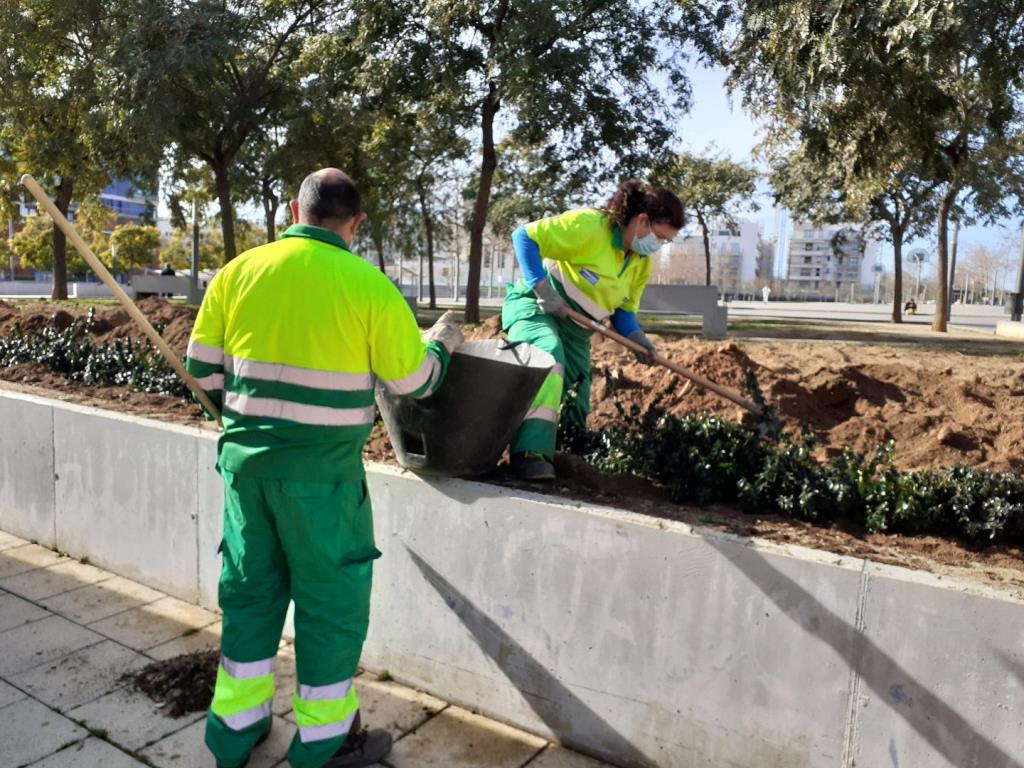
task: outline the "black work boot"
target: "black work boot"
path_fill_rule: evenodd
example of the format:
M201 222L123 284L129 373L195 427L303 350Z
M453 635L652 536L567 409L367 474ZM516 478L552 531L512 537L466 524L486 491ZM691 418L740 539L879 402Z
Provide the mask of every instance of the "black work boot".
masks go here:
M323 768L360 768L373 765L378 762L390 753L392 745L392 737L389 732L379 729L370 730L361 727L361 713L357 713L356 718L345 741L335 754L323 764Z
M512 470L520 479L532 482L544 482L554 480L556 476L553 464L544 454L532 452L512 454L510 465Z

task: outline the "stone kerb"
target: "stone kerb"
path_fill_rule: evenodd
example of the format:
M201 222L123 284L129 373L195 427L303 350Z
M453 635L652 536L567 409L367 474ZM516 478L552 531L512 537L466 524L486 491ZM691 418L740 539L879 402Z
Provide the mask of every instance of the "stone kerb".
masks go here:
M378 464L368 470L380 550L365 663L445 698L623 765L882 766L1020 766L1024 748L1024 601L1008 592L819 552L693 530L685 525L476 482L422 479ZM46 543L186 599L215 606L221 498L213 434L7 392L0 394L0 527Z

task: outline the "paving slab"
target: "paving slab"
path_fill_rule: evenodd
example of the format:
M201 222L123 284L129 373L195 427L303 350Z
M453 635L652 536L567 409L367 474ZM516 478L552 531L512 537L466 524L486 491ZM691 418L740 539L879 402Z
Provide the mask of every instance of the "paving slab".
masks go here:
M81 722L91 729L102 731L110 741L127 750L136 751L186 727L205 716L204 712L190 713L179 718L172 718L164 714L158 704L145 695L131 688L125 687L116 690L96 700L68 712L69 717Z
M27 698L4 708L0 717L0 765L13 767L23 766L38 760L76 741L84 739L88 734L85 730L70 720L31 698Z
M105 581L41 600L40 604L50 610L76 622L87 624L163 598L165 594L133 581L120 577L115 577Z
M147 650L146 655L155 660L166 660L182 654L215 649L219 648L221 633L221 624L217 623L198 630L188 632L182 636Z
M150 660L143 655L109 640L105 641L44 664L10 678L13 683L44 703L61 711L66 711L87 703L126 684L121 678L125 674L146 665Z
M9 533L0 530L0 551L31 543L26 540Z
M528 763L528 768L614 768L608 764L562 747L555 745L551 745L533 760Z
M0 681L0 708L1 708L27 697L23 692L1 680Z
M23 544L23 545L10 548L0 551L0 579L1 579L38 568L43 568L57 564L64 558L56 552L36 544Z
M144 764L101 739L91 737L71 745L39 762L32 764L31 768L145 768Z
M28 599L37 601L48 597L112 578L114 574L74 560L70 560L45 568L40 568L5 578L0 580L0 588Z
M485 765L489 768L520 768L545 747L548 742L538 737L490 720L457 707L450 706L412 733L397 742L386 762L394 768L478 768Z
M275 693L272 705L272 710L275 714L283 716L292 712L293 706L293 695L297 689L296 668L295 663L294 646L290 644L282 644L279 648L275 668Z
M356 686L364 723L369 727L389 730L396 740L403 735L415 729L448 706L447 702L429 695L395 683L377 680L369 675L362 675L356 679Z
M167 737L143 750L139 754L158 768L209 768L215 761L203 742L206 723L205 718L184 729ZM295 731L295 726L279 717L275 717L272 731L268 740L254 749L245 768L272 768L284 759Z
M173 597L165 597L150 603L90 624L90 628L134 649L145 650L182 636L190 630L196 630L216 622L220 619L216 614Z
M58 616L51 616L0 633L0 648L4 649L0 657L0 675L9 679L13 676L44 663L52 661L85 647L104 640L103 636Z
M0 594L0 632L10 629L53 615L48 611L15 595L5 592Z

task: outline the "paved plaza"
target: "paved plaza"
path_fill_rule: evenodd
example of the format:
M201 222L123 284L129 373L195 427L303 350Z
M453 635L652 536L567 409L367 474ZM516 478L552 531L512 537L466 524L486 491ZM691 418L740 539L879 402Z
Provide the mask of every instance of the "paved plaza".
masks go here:
M0 531L0 766L46 768L195 768L215 764L203 744L204 712L173 718L161 712L161 705L131 688L122 676L151 662L217 646L220 629L219 615ZM364 672L356 681L367 724L389 729L397 742L385 765L394 768L600 768L603 764L421 692ZM295 729L290 700L295 683L293 646L284 641L279 652L274 728L270 739L253 753L251 768L288 765L283 759Z

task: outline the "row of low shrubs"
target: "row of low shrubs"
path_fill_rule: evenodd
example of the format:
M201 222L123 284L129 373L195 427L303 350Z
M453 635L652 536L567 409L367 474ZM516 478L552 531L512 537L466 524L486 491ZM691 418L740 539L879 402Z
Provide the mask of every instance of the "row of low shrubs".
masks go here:
M0 368L25 363L37 363L56 373L85 384L104 386L123 386L144 392L189 397L189 391L149 341L138 343L126 338L102 345L93 345L90 340L95 311L90 308L87 318L61 327L54 321L40 331L24 331L16 325L10 334L0 338Z
M1024 477L1010 473L998 473L961 466L945 470L902 472L892 463L896 446L890 442L866 457L848 450L825 463L815 457L813 437L808 431L796 438L783 432L772 408L766 406L764 419L746 427L708 414L673 416L656 405L645 412L618 405L623 425L598 432L562 429L561 448L577 453L607 473L629 473L654 480L664 487L672 500L679 503L730 504L750 513L774 513L817 523L852 522L874 532L939 535L966 539L977 544L1024 543ZM764 407L763 397L752 376L746 385L752 397Z

